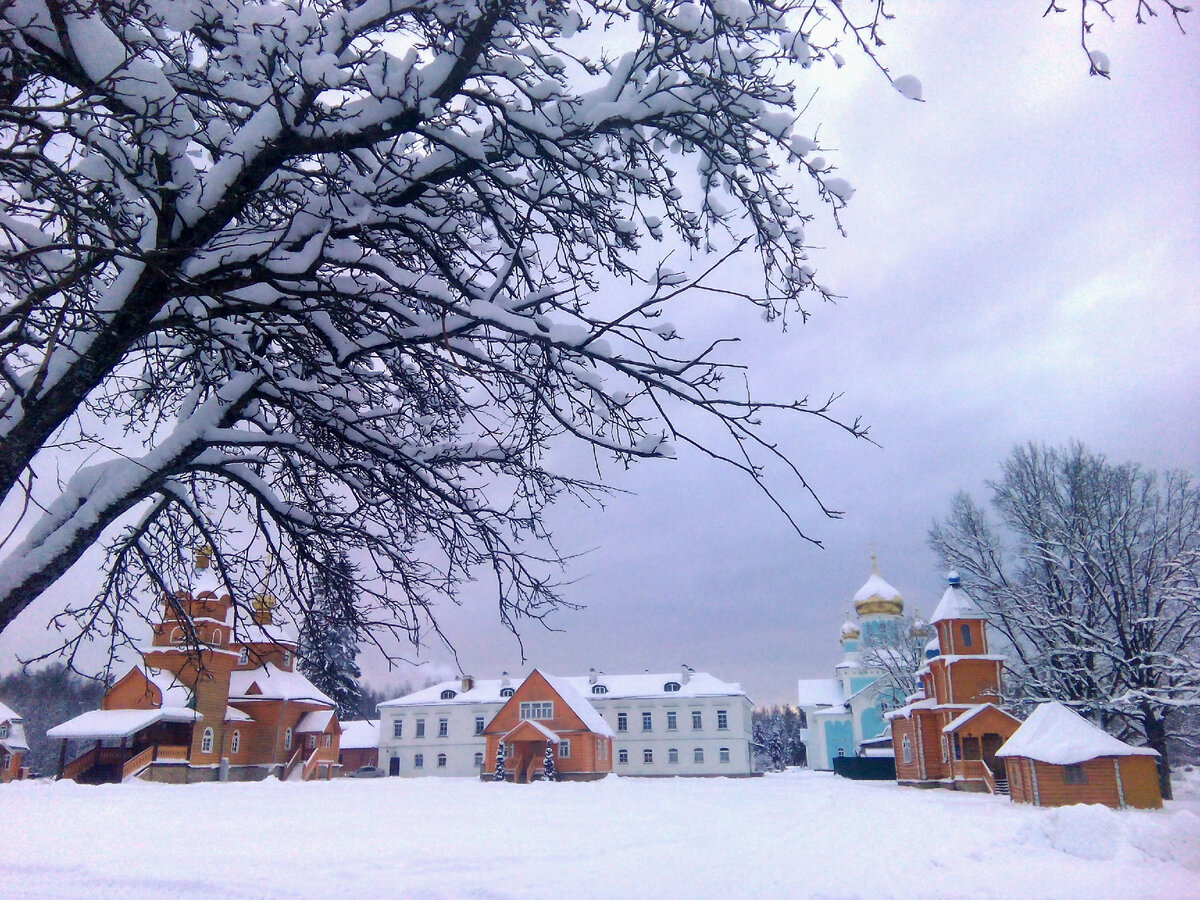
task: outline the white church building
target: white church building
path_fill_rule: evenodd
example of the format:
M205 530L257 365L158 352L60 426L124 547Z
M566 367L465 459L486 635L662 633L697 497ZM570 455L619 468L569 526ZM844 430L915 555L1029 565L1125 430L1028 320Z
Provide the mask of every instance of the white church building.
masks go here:
M929 629L919 618L908 623L904 616L904 600L900 593L880 576L872 556L872 573L852 599L856 622L848 618L839 631L843 657L836 667L833 678L800 680L798 686L798 706L806 716L805 743L808 765L811 769L830 770L836 757L860 755L867 751L863 744L887 734L886 713L903 705L905 700L884 676L888 673L878 662L886 655L893 654L900 666L905 665L904 655L898 648L916 638L923 643Z
M685 669L669 674L607 675L594 670L588 675L563 679L599 713L613 732L613 773L626 776L747 776L753 774L751 702L738 684L724 682L709 674ZM484 760L484 729L524 679L505 675L501 679L475 679L466 675L381 704L379 767L393 776L479 776Z

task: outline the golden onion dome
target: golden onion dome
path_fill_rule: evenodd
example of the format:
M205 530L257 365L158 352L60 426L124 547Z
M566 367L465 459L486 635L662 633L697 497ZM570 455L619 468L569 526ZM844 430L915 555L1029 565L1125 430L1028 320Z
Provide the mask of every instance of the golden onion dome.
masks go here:
M841 625L840 634L840 638L842 642L849 640L854 640L860 638L861 634L859 627L848 619Z
M872 555L872 574L854 596L853 600L856 613L860 616L875 614L902 615L904 607L903 599L900 593L880 576Z

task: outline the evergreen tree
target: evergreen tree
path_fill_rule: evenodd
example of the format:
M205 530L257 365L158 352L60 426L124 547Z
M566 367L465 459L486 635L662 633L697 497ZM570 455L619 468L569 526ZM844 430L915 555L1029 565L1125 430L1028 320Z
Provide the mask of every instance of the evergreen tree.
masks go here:
M506 773L504 744L501 740L498 744L495 762L495 771L493 777L493 781L502 781L506 780Z
M554 746L552 742L547 739L544 760L542 780L547 781L558 781L558 774L555 762L554 750Z
M82 677L61 663L55 663L34 671L19 671L0 678L0 698L24 718L26 738L31 748L25 762L35 773L52 774L57 770L59 743L45 737L47 730L82 713L98 707L105 689L101 681Z
M362 693L358 680L361 674L356 658L358 653L357 634L359 621L356 610L357 592L356 583L357 569L344 552L333 556L319 569L312 583L312 600L304 620L299 650L301 672L317 687L336 703L339 718L352 719L358 716L362 707Z

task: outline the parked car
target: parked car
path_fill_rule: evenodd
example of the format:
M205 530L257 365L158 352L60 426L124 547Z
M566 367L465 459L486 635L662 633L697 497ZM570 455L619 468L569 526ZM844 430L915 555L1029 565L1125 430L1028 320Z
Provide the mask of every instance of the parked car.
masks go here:
M354 771L347 774L346 777L355 778L366 778L385 777L386 773L381 769L375 766L367 765L361 767Z

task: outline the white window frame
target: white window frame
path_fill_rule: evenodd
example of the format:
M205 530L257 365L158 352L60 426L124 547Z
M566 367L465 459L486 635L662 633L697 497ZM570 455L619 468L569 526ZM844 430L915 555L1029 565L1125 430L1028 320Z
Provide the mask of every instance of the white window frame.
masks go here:
M694 731L703 729L703 719L701 710L691 710L692 728Z
M719 750L719 762L722 763L727 764L731 762L731 757L730 748L726 747L721 747Z
M696 747L693 752L693 764L704 764L704 751L702 747Z
M403 719L397 719L393 720L393 739L401 739L403 735Z
M240 730L235 730L232 735L231 740L231 754L237 754L240 749Z
M439 718L438 723L438 737L441 738L448 737L448 718Z
M423 769L424 765L424 758L423 753L417 753L414 757L414 769Z
M483 761L484 755L482 751L476 751L474 755L474 765L478 767L483 765Z
M642 721L642 732L650 732L653 730L652 725L652 711L642 711L641 715Z
M562 739L559 743L559 750L558 754L559 758L565 759L570 758L571 752L570 741L566 739Z
M617 732L628 732L628 714L625 712L619 712L617 715Z
M720 708L717 712L717 726L718 730L728 730L728 711Z
M554 706L553 701L522 701L519 706L519 718L523 721L549 721L554 719Z
M203 733L202 738L200 752L206 754L211 754L213 750L214 738L214 730L210 727L206 727Z
M414 738L425 738L425 719L423 718L416 719L415 732Z
M653 764L653 748L643 748L643 764Z
M670 748L668 751L668 764L679 764L679 752L677 748Z
M290 751L292 747L293 737L293 729L289 727L285 730L284 743L284 751Z
M908 734L904 734L902 740L902 759L905 765L911 765L913 761L912 742Z
M332 735L328 734L323 735L322 746L325 748L330 748L332 745Z
M475 716L475 727L474 734L477 736L483 734L485 727L485 716Z
M437 754L436 767L439 768L446 768L448 760L447 755L448 754L442 753Z
M667 710L667 731L677 731L677 711L673 710Z
M242 646L239 651L238 661L238 665L243 666L249 664L249 651L248 647Z
M292 666L293 658L292 652L289 650L285 650L283 657L283 665L284 669L290 670Z
M618 764L628 764L628 749L620 749L618 752Z

